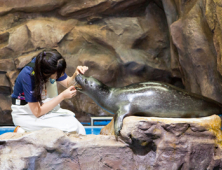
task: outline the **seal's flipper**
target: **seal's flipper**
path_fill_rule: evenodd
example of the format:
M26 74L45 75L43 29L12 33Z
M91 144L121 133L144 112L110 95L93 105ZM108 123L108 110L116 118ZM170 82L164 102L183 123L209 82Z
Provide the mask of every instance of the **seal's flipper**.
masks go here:
M118 136L115 135L115 138L117 142L118 140Z
M118 139L117 137L120 136L120 131L122 128L123 123L123 119L127 114L125 109L121 109L121 107L117 112L114 117L114 133L116 137L116 139Z

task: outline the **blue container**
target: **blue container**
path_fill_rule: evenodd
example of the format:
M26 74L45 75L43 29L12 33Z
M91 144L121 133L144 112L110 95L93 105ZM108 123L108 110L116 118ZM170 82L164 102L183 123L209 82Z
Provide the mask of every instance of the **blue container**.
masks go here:
M97 135L99 135L102 128L103 127L85 127L86 135L92 134Z
M93 123L94 126L105 126L111 122L111 120L94 120Z
M88 135L91 134L98 135L100 132L102 128L103 127L84 127L86 131L87 136ZM1 135L8 132L13 132L15 128L14 126L10 127L0 127L0 135Z
M13 132L15 128L16 127L11 126L13 127L0 127L0 135L1 135L8 132Z

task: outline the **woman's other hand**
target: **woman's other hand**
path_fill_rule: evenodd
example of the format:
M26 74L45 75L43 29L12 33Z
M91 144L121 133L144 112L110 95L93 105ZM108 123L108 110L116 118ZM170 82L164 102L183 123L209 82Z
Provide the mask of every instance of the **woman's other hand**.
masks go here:
M63 91L62 93L63 99L67 99L71 98L76 95L77 91L74 86L70 86L70 87Z
M76 95L77 91L74 87L75 86L71 86L65 90L57 96L51 100L45 103L44 102L41 106L39 102L30 102L28 103L30 108L32 112L37 118L49 112L50 111L65 99L67 99L71 98Z

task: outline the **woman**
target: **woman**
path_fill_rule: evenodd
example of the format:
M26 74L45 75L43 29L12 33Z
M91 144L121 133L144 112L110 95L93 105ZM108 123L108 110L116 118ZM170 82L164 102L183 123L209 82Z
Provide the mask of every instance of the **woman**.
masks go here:
M67 76L65 72L66 66L66 61L57 50L53 49L54 50L46 50L38 54L29 64L24 67L18 76L15 83L13 94L11 95L12 99L12 118L15 125L20 127L26 131L32 131L39 130L43 128L57 128L66 132L71 132L81 134L85 134L85 130L81 123L74 117L74 113L68 110L60 108L60 103L65 99L71 98L76 95L77 91L75 89L73 85L75 81L75 76L79 74L79 73L84 74L89 68L85 66L78 66L72 77ZM57 86L55 80L66 88L68 88L58 95Z

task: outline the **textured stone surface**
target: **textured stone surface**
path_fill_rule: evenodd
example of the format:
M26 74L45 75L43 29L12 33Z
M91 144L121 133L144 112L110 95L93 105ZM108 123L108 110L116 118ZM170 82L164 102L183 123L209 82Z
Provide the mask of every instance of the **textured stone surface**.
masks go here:
M220 93L221 95L221 81L218 76L220 75L217 71L216 53L215 49L213 45L213 35L202 13L201 14L202 8L200 5L201 2L199 0L192 8L186 16L186 17L182 16L182 17L171 25L171 32L173 39L173 41L177 48L179 53L179 60L181 64L183 70L184 78L184 82L187 90L195 92L200 93L205 96L210 96L212 98L221 102Z
M123 127L121 131L121 139L130 145L135 155L136 153L138 162L136 164L145 169L149 168L152 169L170 169L174 170L181 169L217 169L221 168L222 155L221 154L221 142L222 138L221 127L221 118L213 114L213 116L204 118L181 119L153 118L135 117L133 116L124 118ZM101 134L113 134L112 122L101 130Z
M72 75L77 65L84 65L88 66L87 76L92 76L98 79L107 85L116 87L123 86L133 83L157 80L167 82L185 89L190 92L197 93L221 102L222 88L221 83L222 66L221 62L222 46L222 6L220 0L201 0L193 1L171 0L156 0L152 1L138 0L97 0L83 1L76 0L70 1L64 0L60 1L56 0L25 1L8 0L10 1L0 1L0 72L9 74L16 73L17 68L21 68L37 52L46 48L56 48L66 59L68 64L67 71L68 75ZM76 112L76 117L84 121L89 120L90 116L95 116L110 115L107 112L99 108L86 96L79 94L69 101L62 102L62 106ZM10 61L8 65L2 65L5 61ZM11 90L13 85L13 81L10 77ZM63 88L59 87L60 93Z
M7 0L9 1L1 1L0 4L0 14L2 15L11 11L20 11L29 12L33 12L38 11L36 12L43 11L49 11L59 7L60 6L66 2L66 0L41 0L37 1L33 0L29 1L23 0L16 1L12 0Z
M33 52L20 56L14 60L15 62L16 67L19 71L20 70L27 64L31 61L33 57L34 57L41 52L42 52L42 50L38 50L38 51Z
M10 94L0 94L0 124L3 125L13 125L11 114L11 99Z
M13 59L3 59L1 60L0 61L0 71L5 72L13 70L15 70L15 66L14 61Z
M9 170L7 169L13 170L14 169L18 170L23 169L42 169L46 170L53 169L64 169L68 170L75 169L87 169L91 170L100 169L107 169L111 168L118 169L127 169L135 163L132 162L133 156L132 151L127 146L127 145L121 142L116 142L114 136L97 136L95 135L79 136L72 135L68 136L61 131L56 129L45 129L27 134L17 134L11 133L5 134L0 136L1 143L0 148L0 158L1 160L0 169ZM122 155L127 155L123 158L124 162L122 159Z
M90 135L82 136L66 134L59 130L55 129L44 129L30 133L19 134L17 133L6 133L0 136L0 168L5 170L40 169L49 170L53 169L57 170L64 169L80 169L93 170L98 169L102 170L113 169L129 170L146 169L157 170L168 169L175 170L182 169L180 170L192 169L196 170L215 169L222 169L221 163L222 159L221 151L222 147L221 142L222 138L221 129L221 122L220 117L214 115L210 117L195 119L173 119L153 118L135 117L133 116L125 118L119 141L116 141L114 136L98 135Z
M2 94L9 95L11 92L10 83L6 75L7 74L2 73L2 75L0 72L0 94Z

